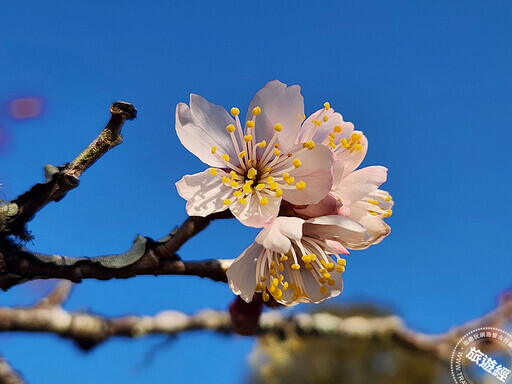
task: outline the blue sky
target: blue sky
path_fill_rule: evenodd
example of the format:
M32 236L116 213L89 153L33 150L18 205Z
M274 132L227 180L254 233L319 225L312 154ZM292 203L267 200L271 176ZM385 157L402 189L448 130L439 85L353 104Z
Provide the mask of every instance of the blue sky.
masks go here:
M511 2L445 1L326 1L319 3L304 1L221 1L147 2L128 0L121 3L64 1L42 2L20 0L0 5L0 126L10 143L0 149L0 179L6 199L11 199L42 179L42 167L48 163L59 165L69 161L95 137L109 118L108 107L115 100L131 101L139 110L138 120L125 124L124 142L83 175L81 186L57 204L50 204L29 226L36 239L28 246L42 252L92 256L125 251L137 233L159 239L186 218L185 203L177 194L173 183L185 174L204 170L204 165L181 146L174 131L174 107L194 92L228 108L236 104L243 111L256 91L271 79L301 85L308 115L320 108L326 100L369 138L369 152L363 165L385 165L390 170L386 185L397 205L389 221L393 232L381 244L348 257L344 292L335 302L371 301L390 307L413 327L425 332L440 332L494 309L497 295L510 287L511 261L508 243L511 211L508 193L511 189L512 53ZM51 336L3 334L1 352L33 382L124 382L128 383L173 380L242 382L247 370L247 355L253 347L254 339L200 333L180 337L159 350L151 365L136 368L160 338L108 342L86 356L69 343ZM77 286L66 308L95 311L106 315L151 314L168 308L192 313L206 307L224 309L233 297L226 285L192 277L143 277L124 281L86 282ZM234 257L252 242L255 232L234 221L215 222L180 251L182 258ZM7 115L6 104L15 97L43 97L45 112L37 119L16 122ZM20 286L0 295L1 305L27 304L51 288L50 282Z

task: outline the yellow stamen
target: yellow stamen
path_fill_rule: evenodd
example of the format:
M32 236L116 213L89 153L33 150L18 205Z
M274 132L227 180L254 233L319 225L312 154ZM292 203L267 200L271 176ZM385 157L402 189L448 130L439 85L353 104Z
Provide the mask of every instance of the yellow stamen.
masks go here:
M326 294L328 290L327 289L325 286L321 286L323 287L320 287L320 293L322 294Z
M260 282L264 282L268 279L267 278L266 276L262 276L261 278L260 276Z
M289 185L293 184L294 180L294 177L289 177L284 181Z
M229 162L230 158L229 155L225 154L223 155L222 156L223 160L227 162Z
M240 197L242 196L242 192L238 190L234 192L233 195L235 197Z
M253 107L252 114L255 116L259 115L261 112L261 108L258 106L254 108Z
M226 129L229 133L233 133L235 130L235 126L233 124L229 124L226 128Z
M262 292L262 297L264 302L268 302L270 298L269 294L265 292L263 294Z
M237 188L238 186L238 184L234 179L230 184L232 188Z
M308 141L303 144L303 148L308 148L306 149L310 150L314 149L315 145L316 144L312 141Z
M281 155L281 151L277 150L279 149L274 149L273 153L274 153L275 156L279 156Z
M363 145L361 144L357 144L353 147L358 151L359 151L363 149Z
M260 148L264 148L266 145L266 141L264 140L256 145Z
M323 121L326 122L327 122L329 118L328 117L326 114L323 118Z
M230 182L230 178L227 176L223 176L222 178L222 182L224 183L228 183Z
M337 265L336 268L336 272L341 273L343 273L345 271L345 267L341 265Z
M249 179L254 179L257 174L257 170L256 169L251 167L248 171L247 175Z
M256 185L255 189L259 190L260 191L265 188L265 184L264 183L260 183Z
M240 152L238 156L240 157L238 158L242 158L246 156L247 154L248 153L244 150L245 151Z
M380 203L376 200L368 200L368 203L375 205L377 205Z
M274 181L274 177L270 176L269 175L266 179L266 180L268 184L272 184Z
M283 193L282 189L278 188L277 188L274 195L276 197L281 197Z
M217 174L217 169L213 168L210 169L210 173L212 176L216 176Z
M325 102L324 105L325 109L328 110L330 109L330 103L329 102Z
M340 126L335 126L333 129L334 132L339 133L342 131L342 127Z
M237 107L235 107L231 108L231 111L230 111L233 116L235 116L239 115L240 111Z
M252 139L252 135L246 135L245 137L244 135L244 140L246 143L251 141Z
M211 151L212 154L215 154L217 150L217 147L216 146L212 146Z
M274 125L274 127L275 131L280 132L282 131L282 125L278 123Z
M301 166L301 161L298 159L294 159L292 163L293 163L294 167L297 168Z
M292 263L291 268L295 270L299 270L300 269L300 265L298 264L293 264Z
M231 204L231 200L229 199L225 199L223 202L224 205L230 205Z
M268 198L266 197L264 197L259 201L262 206L264 206L268 204Z
M300 181L296 184L296 188L300 190L302 190L306 187L306 183L304 181ZM288 184L288 181L287 182Z
M392 199L391 195L386 196L384 199L387 203L388 202L392 200Z
M321 122L317 120L313 120L313 123L318 126L322 125L321 124Z
M253 128L255 125L254 121L248 121L247 120L246 125L248 128Z

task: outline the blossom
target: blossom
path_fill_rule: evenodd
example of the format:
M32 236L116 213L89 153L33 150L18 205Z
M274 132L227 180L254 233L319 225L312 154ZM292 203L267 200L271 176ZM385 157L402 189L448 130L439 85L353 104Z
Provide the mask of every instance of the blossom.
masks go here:
M211 168L197 174L184 176L176 185L179 194L187 201L186 208L188 215L203 216L229 209L237 219L247 226L262 227L278 215L282 199L296 205L315 204L325 197L332 187L332 176L331 169L333 158L331 151L322 145L316 146L313 141L297 142L300 128L304 118L304 104L299 85L288 86L276 80L270 82L255 95L250 104L245 123L242 127L238 107L231 108L231 115L222 107L211 103L200 96L191 94L189 105L178 103L176 110L176 132L183 145Z
M345 246L349 242L363 241L367 234L363 226L347 218L338 216L327 216L305 220L295 217L278 217L262 229L254 241L233 263L227 271L228 282L232 291L246 301L250 302L255 292L261 292L265 302L272 295L277 302L286 305L294 305L301 302L310 303L317 303L340 294L343 288L342 274L345 270L346 260L340 257L339 254L349 254Z
M355 131L352 123L343 121L343 117L332 109L329 103L325 103L324 107L310 116L303 124L298 138L298 142L314 141L330 148L335 156L332 169L333 175L333 185L329 194L317 204L295 207L295 212L301 217L306 218L337 214L344 216L359 223L367 230L368 238L361 242L347 242L347 248L352 249L362 249L379 242L390 233L390 227L383 220L392 215L393 200L389 193L378 188L387 180L387 168L380 166L371 166L356 170L363 160L366 154L369 142L361 131Z

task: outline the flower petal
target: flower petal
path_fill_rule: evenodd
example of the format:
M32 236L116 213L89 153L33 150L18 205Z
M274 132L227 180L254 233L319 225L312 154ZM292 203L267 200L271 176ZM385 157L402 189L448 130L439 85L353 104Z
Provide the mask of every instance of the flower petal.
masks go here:
M301 163L300 167L292 169L289 174L294 177L296 182L300 181L304 181L306 186L303 190L295 189L283 189L283 199L297 205L316 204L328 194L332 186L332 178L331 168L333 161L333 156L331 151L326 147L322 145L317 145L311 150L301 151L298 155L290 157L288 162L283 163L283 167L289 166L294 159L299 159ZM290 149L291 154L297 150L298 146L302 147L302 143ZM274 169L277 173L278 168Z
M180 196L187 200L186 209L189 216L206 216L212 213L223 211L229 207L224 204L224 200L230 198L232 194L232 188L223 184L221 178L224 174L223 171L217 170L217 176L212 176L209 170L191 175L186 175L176 183L176 187Z
M258 198L255 194L251 194L246 197L247 204L244 205L238 202L233 204L230 208L234 216L243 224L250 227L260 228L266 225L278 215L282 198L278 198L273 195L266 195L268 203L262 206Z
M235 124L234 120L222 106L215 105L198 95L190 94L190 108L184 103L179 103L176 108L176 131L180 140L185 147L202 161L210 166L225 167L225 164L212 153L212 147L215 146L220 154L227 154L232 158L236 159L237 155L232 143L230 135L226 130L226 126L230 124Z
M342 180L336 187L333 192L340 197L344 205L350 205L368 195L379 188L380 185L386 181L387 177L387 168L380 166L372 166L360 169L351 173Z
M322 108L311 115L303 122L299 142L305 142L309 140L312 140L318 143L322 143L329 137L329 133L332 132L335 126L340 126L343 131L351 128L353 131L353 125L343 121L342 115L336 112L331 108L328 110ZM349 131L348 136L353 132ZM326 116L328 120L325 122Z
M344 243L343 240L355 236L358 238L364 239L366 232L366 228L356 221L342 216L332 215L308 219L304 224L303 229L305 235L322 240L327 239L333 239Z
M351 213L349 218L361 224L366 230L369 236L364 242L351 242L347 244L347 248L352 249L363 249L367 248L371 245L380 243L390 232L391 230L390 226L386 224L382 218L378 216L371 215L368 210L359 206L363 202L357 202L351 206Z
M302 235L302 227L304 220L294 217L278 217L274 220L261 231L260 231L256 237L255 242L262 245L267 249L282 253L286 253L290 250L291 244L290 238L300 242Z
M363 161L368 149L368 142L367 138L363 135L361 131L354 132L362 136L359 140L362 146L362 150L354 150L352 151L344 148L341 152L337 152L337 159L342 160L344 163L343 177L345 177L354 171Z
M340 204L333 196L329 194L325 197L318 203L304 206L294 207L294 210L300 217L305 218L317 217L329 215L335 215Z
M249 302L251 301L254 293L256 284L258 283L257 278L256 269L259 257L262 257L262 253L264 252L264 248L260 244L253 243L238 256L226 272L230 289L236 294L240 296L244 301Z
M289 86L277 80L268 83L261 89L256 94L250 103L247 115L247 120L252 120L252 109L258 106L261 108L261 114L256 117L256 133L258 141L266 140L268 142L274 134L274 126L278 123L282 125L282 130L278 135L276 141L284 151L291 147L295 143L301 124L304 119L304 99L300 92L300 86L297 85Z

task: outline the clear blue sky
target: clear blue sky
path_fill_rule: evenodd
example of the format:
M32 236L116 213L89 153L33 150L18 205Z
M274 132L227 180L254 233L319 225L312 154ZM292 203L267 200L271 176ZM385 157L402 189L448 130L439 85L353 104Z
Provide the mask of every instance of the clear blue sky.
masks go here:
M28 245L37 251L91 256L125 251L137 233L159 238L185 219L185 202L177 194L173 183L185 174L204 170L204 165L181 146L174 132L174 107L179 101L187 101L191 91L216 103L245 109L254 93L268 81L277 78L288 84L301 84L308 114L318 109L327 101L366 134L370 143L365 165L383 164L389 168L389 180L385 185L396 202L391 235L379 245L350 255L345 279L345 290L336 303L369 300L393 308L411 326L424 332L441 332L494 308L497 295L510 287L511 174L512 116L512 4L508 1L323 1L188 1L184 2L18 1L0 5L0 127L9 138L9 146L0 149L0 178L5 196L10 200L42 178L42 167L47 163L58 165L69 161L94 138L109 118L108 107L115 100L131 101L139 109L139 119L125 125L123 145L114 149L83 176L81 186L59 203L48 206L29 226L36 239ZM0 336L1 352L34 383L168 382L173 381L242 383L247 370L246 357L254 346L254 339L200 333L182 336L160 349L150 365L137 369L149 349L160 342L161 338L108 342L85 356L70 343L51 336L13 334ZM144 277L123 281L88 281L76 287L67 307L110 315L153 314L166 308L193 312L206 307L224 309L233 297L226 285L192 277ZM255 232L232 220L215 223L181 250L182 258L234 257L252 242ZM15 97L42 96L46 106L41 118L16 122L6 114L6 103ZM52 287L50 282L20 286L0 295L1 305L29 303Z

